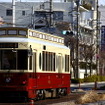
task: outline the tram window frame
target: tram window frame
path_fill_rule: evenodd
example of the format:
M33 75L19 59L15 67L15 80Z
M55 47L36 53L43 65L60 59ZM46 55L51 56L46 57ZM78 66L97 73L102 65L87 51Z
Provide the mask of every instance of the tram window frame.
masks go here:
M28 70L28 51L27 50L17 50L17 53L18 54L17 57L19 56L19 51L23 53L25 52L26 54L21 54L21 55L23 59L21 59L21 57L20 57L20 60L21 60L22 64L20 64L20 65L23 65L21 67L19 67L19 64L20 62L19 62L19 58L16 59L18 60L17 62L18 63L17 68L18 70ZM26 60L26 62L24 62L24 64L23 64L22 60L25 61ZM24 68L21 68L21 67L24 67ZM24 59L26 57L26 59ZM24 56L23 55L24 55ZM26 55L26 56L25 55ZM24 57L24 58L23 57ZM25 63L26 63L26 64Z
M47 67L46 71L50 71L49 66L50 68L49 61L50 63L49 58L50 60L49 56L49 52L45 53L47 54L46 58L47 56L46 60L47 58L46 63L47 64L46 67Z
M30 56L29 59L29 70L32 70L32 56Z
M27 31L25 30L18 30L18 34L21 35L26 36L27 35Z
M37 63L36 65L37 61L37 56L36 58L37 54L36 52L33 52L33 66L32 64L33 68L33 72L32 77L30 73L30 75L31 77L36 78L36 72L37 68L36 70L37 66L36 68Z
M69 72L70 70L70 55L65 55L65 72Z
M40 52L39 57L39 67L41 70L42 60L42 56Z
M64 69L64 56L62 56L62 69Z
M56 55L54 52L50 52L44 51L42 53L42 71L55 71L55 67L56 63L55 59Z
M43 51L42 54L42 61L43 59L42 66L42 70L45 71L46 71L46 65L47 67L46 62L46 51Z
M17 30L8 30L7 33L9 35L17 35Z
M58 71L59 73L62 72L62 54L60 52L58 56L58 62L57 60L58 64Z
M1 68L0 69L3 70L15 70L16 68L16 53L15 53L10 50L0 50L0 62ZM12 61L13 61L13 62L12 63ZM12 65L12 66L11 67L11 65Z
M27 67L28 63L28 54L27 50L18 50L14 51L9 49L4 49L6 50L0 50L0 65L1 65L0 69L3 70L28 70L28 65ZM8 60L9 66L7 67L6 65L4 68L3 64L4 66L3 60L5 56L6 59L4 60ZM22 58L23 56L23 60Z
M54 53L52 53L52 68L53 66L52 71L55 71L56 59L55 60L56 54Z
M6 35L6 30L0 30L0 37L2 35ZM3 32L4 32L4 33L3 34Z

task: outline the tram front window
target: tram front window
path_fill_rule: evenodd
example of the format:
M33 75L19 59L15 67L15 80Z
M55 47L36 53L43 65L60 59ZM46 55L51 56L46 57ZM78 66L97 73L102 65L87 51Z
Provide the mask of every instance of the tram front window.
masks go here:
M3 70L17 70L15 69L22 70L27 70L28 58L27 59L28 54L27 50L15 50L17 51L9 50L0 50L0 69Z

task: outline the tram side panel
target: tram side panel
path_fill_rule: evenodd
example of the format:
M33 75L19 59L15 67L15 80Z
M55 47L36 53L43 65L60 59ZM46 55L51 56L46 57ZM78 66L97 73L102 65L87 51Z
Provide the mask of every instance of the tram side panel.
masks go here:
M42 72L38 73L40 72L37 72L37 89L46 89L61 88L67 88L69 94L70 90L69 91L70 87L70 74L68 70L68 74L67 72L66 74L64 69L65 65L67 65L65 61L62 62L64 62L63 67L64 65L63 69L63 73L62 71L62 68L59 69L61 69L59 72L58 69L58 65L62 65L57 63L58 61L57 57L57 53L61 53L63 51L59 52L56 52L56 49L55 52L53 52L54 50L51 51L50 49L50 53L49 51L42 52L44 51L41 52L45 54L42 54L42 61L43 59L42 65L42 69L40 71ZM51 62L49 59L51 59L52 58ZM53 56L54 58L51 57ZM64 58L63 60L65 60ZM64 55L65 57L65 54Z

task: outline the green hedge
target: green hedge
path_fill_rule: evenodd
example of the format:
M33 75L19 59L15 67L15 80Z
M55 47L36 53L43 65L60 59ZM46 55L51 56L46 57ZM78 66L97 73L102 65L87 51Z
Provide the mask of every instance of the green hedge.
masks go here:
M82 84L84 82L83 79L71 79L71 83L77 83L81 82Z
M105 81L105 76L91 75L93 76L89 76L83 79L71 79L71 83L78 83L81 82L79 83L88 82L92 82L99 81L97 82Z

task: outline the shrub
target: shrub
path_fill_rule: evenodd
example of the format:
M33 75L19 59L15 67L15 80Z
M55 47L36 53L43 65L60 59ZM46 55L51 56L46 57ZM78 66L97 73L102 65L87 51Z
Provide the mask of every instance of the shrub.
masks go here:
M85 81L83 79L79 79L75 78L77 79L71 79L71 83L83 83Z
M78 78L74 79L71 79L71 83L78 83L81 82L79 83L88 82L92 82L99 81L97 82L105 81L105 76L93 75L91 76L86 77L83 79L76 79Z
M98 80L98 76L96 75L91 75L93 76L89 76L85 78L84 77L84 82L94 82Z

